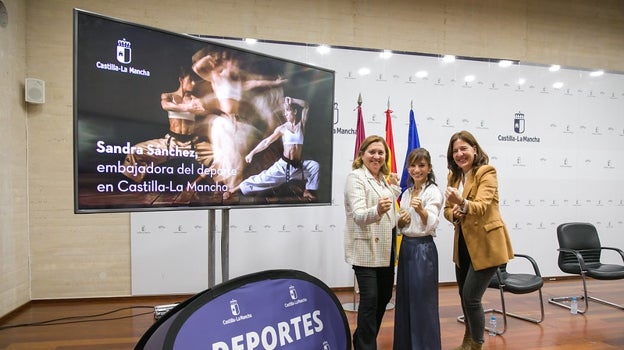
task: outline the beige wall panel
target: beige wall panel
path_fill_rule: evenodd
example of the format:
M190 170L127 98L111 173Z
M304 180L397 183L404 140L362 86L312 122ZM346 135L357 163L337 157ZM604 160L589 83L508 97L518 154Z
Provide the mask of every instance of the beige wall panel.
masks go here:
M128 214L79 216L73 213L73 90L72 86L73 22L72 14L73 4L67 2L63 3L31 1L28 8L29 23L37 23L28 26L28 75L46 81L46 103L31 109L29 116L30 156L29 160L30 186L30 218L32 274L32 299L38 299L123 295L128 295L130 288L130 258Z
M29 110L28 125L29 133L28 158L33 299L126 295L131 294L129 214L73 214L72 71L73 7L79 8L126 20L177 32L326 44L468 56L506 58L544 64L557 63L574 67L601 68L624 71L624 18L622 1L609 0L590 6L584 1L493 1L411 1L351 0L314 1L292 0L254 1L221 1L181 0L177 2L145 0L127 1L115 0L103 1L27 0L27 75L46 80L46 104Z
M554 63L566 66L589 68L598 68L624 72L624 1L591 1L575 0L573 1L557 1L553 2L531 1L527 25L528 41L526 58L527 62Z
M28 302L30 298L30 282L28 252L27 147L27 113L24 98L26 14L26 4L17 0L2 0L8 12L8 21L6 27L0 26L0 125L2 125L2 137L0 137L0 148L2 152L2 164L0 168L0 316L5 314Z
M69 205L65 208L53 210L48 207L54 206L54 201L34 204L41 209L31 209L31 218L36 217L47 225L31 225L31 250L33 271L32 278L32 299L63 298L99 296L130 295L130 248L128 214L110 215L106 214L78 215L73 214L73 206ZM68 197L61 202L71 203L73 188L69 188L64 195L59 194L51 196L59 198Z

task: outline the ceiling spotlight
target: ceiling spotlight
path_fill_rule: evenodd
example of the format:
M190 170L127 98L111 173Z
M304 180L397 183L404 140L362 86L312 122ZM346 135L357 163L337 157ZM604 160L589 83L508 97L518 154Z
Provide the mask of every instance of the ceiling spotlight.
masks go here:
M369 75L371 72L369 68L363 67L358 70L358 74L362 76Z
M561 89L563 86L564 85L563 82L556 82L553 84L553 88L556 89Z
M327 54L330 52L330 46L326 45L318 45L316 49L318 53L322 55Z
M551 72L555 72L560 70L561 66L559 65L552 65L549 67L549 71Z
M424 78L428 76L428 72L424 70L423 70L416 72L415 75L417 78L422 78L420 79Z
M589 74L592 77L598 77L603 75L604 73L604 71L602 70L596 70L598 71L594 71Z
M245 38L244 40L247 44L252 45L256 43L257 43L258 40L253 38Z
M393 54L391 50L384 50L380 53L380 57L383 59L389 59Z
M456 58L454 55L444 55L442 59L443 62L448 63L454 62Z
M513 63L512 61L508 60L500 60L498 64L499 66L503 68L510 67Z

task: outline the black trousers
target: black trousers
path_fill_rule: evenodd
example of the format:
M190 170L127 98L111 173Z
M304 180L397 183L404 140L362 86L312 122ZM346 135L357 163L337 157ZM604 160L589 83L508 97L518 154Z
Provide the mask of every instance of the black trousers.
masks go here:
M386 307L392 296L394 280L394 265L387 267L376 267L374 268L354 266L355 275L359 286L360 294L357 319L357 325L353 337L354 350L377 350L376 340L385 311Z
M460 232L458 249L460 265L455 269L463 313L465 317L466 326L470 331L473 340L478 343L484 343L484 331L485 327L484 312L482 304L482 298L488 286L491 279L496 272L497 266L477 271L474 270L469 253L466 246L462 231Z
M353 336L353 344L355 350L377 350L376 340L387 305L391 299L393 291L394 281L395 250L396 240L396 230L392 229L392 243L391 258L387 266L383 267L369 267L353 266L360 292L356 329Z

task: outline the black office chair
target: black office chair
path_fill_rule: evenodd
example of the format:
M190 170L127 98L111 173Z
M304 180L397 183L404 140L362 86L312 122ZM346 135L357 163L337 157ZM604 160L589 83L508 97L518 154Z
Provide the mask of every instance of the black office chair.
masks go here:
M522 254L514 254L515 257L520 257L529 261L533 269L534 274L526 273L509 273L507 270L507 264L500 265L489 284L489 288L498 289L500 293L501 301L501 309L495 309L495 308L484 310L485 313L497 313L503 315L503 326L502 330L497 329L496 333L500 335L504 334L507 329L507 316L535 323L541 323L544 318L544 313L543 298L541 289L543 285L543 280L538 266L536 262L532 257ZM504 292L508 292L514 294L526 294L538 291L539 298L540 318L530 317L509 312L506 309L506 305L504 296ZM465 322L463 315L456 318L460 322ZM489 327L485 328L489 331Z
M590 277L598 280L609 280L624 279L624 265L610 264L605 264L601 262L601 253L606 250L618 252L624 263L624 253L621 249L601 246L598 234L595 226L589 223L575 222L561 224L557 228L557 236L560 248L559 247L558 265L562 272L579 275L582 277L583 291L583 296L576 296L577 300L584 300L585 308L577 311L584 314L588 309L588 300L592 300L597 302L624 310L624 306L588 295L586 281L586 277ZM569 302L574 296L548 298L550 303L569 309L570 308Z

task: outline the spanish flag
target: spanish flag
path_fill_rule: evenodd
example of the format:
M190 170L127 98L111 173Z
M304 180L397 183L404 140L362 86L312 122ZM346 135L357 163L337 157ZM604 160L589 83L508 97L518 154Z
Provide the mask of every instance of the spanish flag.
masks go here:
M395 156L394 144L393 137L392 127L391 114L393 111L388 108L385 112L386 116L386 125L385 130L386 134L385 139L389 149L389 153L387 161L387 166L391 173L396 173L397 171Z
M389 152L387 162L387 166L391 173L396 173L397 171L395 156L395 151L393 137L391 114L393 111L389 108L385 111L386 117L386 125L385 129L386 135L385 137ZM401 242L401 236L398 236L396 240L396 263L398 263L398 259ZM398 199L395 205L398 212L399 204Z

